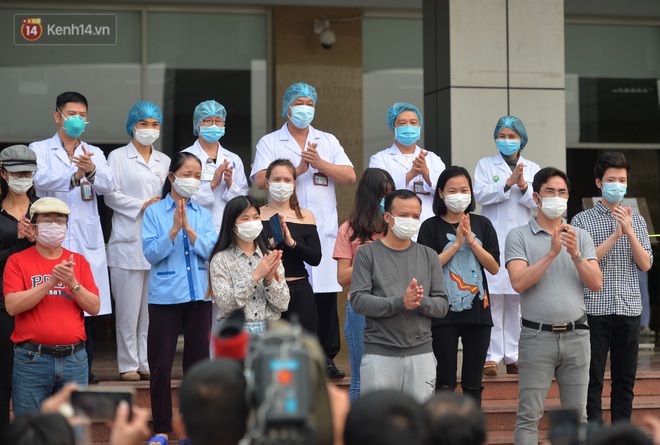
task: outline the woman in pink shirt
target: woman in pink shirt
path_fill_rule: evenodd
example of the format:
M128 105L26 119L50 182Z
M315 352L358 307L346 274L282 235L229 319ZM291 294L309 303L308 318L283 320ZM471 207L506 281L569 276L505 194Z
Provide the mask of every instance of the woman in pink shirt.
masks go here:
M377 168L369 168L364 171L355 194L354 202L349 220L343 223L338 231L333 257L337 262L337 276L339 284L343 286L350 286L353 267L353 259L359 247L372 242L382 237L386 228L383 216L384 211L383 204L383 197L395 189L394 181L387 171ZM349 351L351 374L349 395L352 402L360 395L360 365L364 349L363 342L363 332L365 325L365 316L354 313L351 307L349 293L348 298L344 331Z

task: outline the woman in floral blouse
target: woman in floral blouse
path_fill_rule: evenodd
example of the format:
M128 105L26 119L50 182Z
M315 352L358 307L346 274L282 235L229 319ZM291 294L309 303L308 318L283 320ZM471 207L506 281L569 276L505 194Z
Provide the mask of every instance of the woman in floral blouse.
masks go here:
M281 260L282 252L277 250L271 252L267 247L262 231L259 207L255 199L249 196L238 196L229 201L225 207L219 236L210 256L209 278L214 299L220 310L218 320L225 318L238 309L243 308L245 313L245 329L254 333L264 333L267 320L280 318L282 312L287 310L290 297Z

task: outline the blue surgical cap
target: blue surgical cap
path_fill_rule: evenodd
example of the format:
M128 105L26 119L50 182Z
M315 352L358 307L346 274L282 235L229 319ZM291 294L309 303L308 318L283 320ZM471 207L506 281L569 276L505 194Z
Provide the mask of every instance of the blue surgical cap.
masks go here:
M405 111L410 111L414 112L417 116L419 121L420 127L422 126L422 117L417 107L409 103L397 102L390 107L387 112L387 120L390 130L394 132L394 124L397 116L401 113Z
M521 139L521 151L525 147L528 141L528 137L526 129L522 121L518 117L512 116L502 116L498 121L495 128L494 135L494 139L497 139L499 133L502 128L506 127L511 129L519 135Z
M287 110L291 103L296 99L300 97L306 97L312 99L315 105L317 102L317 93L314 87L308 84L302 82L298 82L288 87L283 97L282 106L282 117L287 117Z
M154 103L147 101L142 101L135 104L128 113L126 124L126 131L130 137L134 137L133 130L137 122L149 118L154 118L162 125L162 113L160 108Z
M194 111L193 118L193 134L198 137L199 133L199 126L201 121L209 117L217 116L224 120L226 120L227 113L225 107L216 101L214 100L208 100L197 105Z

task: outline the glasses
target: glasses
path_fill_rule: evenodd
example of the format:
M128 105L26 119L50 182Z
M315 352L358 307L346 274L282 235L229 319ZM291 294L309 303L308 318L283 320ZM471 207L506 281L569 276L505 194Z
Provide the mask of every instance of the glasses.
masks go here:
M49 217L44 217L36 222L38 223L36 224L50 224L54 222L58 224L59 225L66 225L68 220L69 219L65 216L60 216L55 218Z
M219 127L224 127L225 125L225 121L221 119L214 119L206 118L208 119L204 119L199 123L203 126L207 126L206 127L210 126L215 125Z
M35 172L31 171L24 171L22 172L7 172L9 176L10 176L16 179L21 178L33 178Z

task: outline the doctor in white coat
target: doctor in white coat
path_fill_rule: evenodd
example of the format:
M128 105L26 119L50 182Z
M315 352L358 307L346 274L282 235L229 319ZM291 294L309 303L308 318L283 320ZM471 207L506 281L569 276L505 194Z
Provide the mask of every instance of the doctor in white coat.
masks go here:
M521 153L527 144L528 138L526 130L521 120L514 116L504 116L498 120L494 133L495 142L498 152L495 156L482 158L478 163L474 175L474 195L476 200L482 207L482 215L490 219L497 233L501 255L500 264L504 264L504 246L507 235L511 229L527 223L536 209L531 185L534 175L541 169L537 164L522 157ZM483 373L490 376L497 375L499 362L503 360L508 374L517 374L518 344L520 333L520 296L512 288L506 267L501 267L498 273L494 276L486 272L490 293L491 311L494 325L491 331L491 340Z
M421 222L435 215L432 209L436 183L445 166L440 157L434 153L420 148L416 143L420 138L422 123L422 117L417 107L409 103L397 102L387 112L387 123L394 136L394 141L392 146L373 155L370 160L369 167L386 170L392 177L397 189L407 189L415 192L422 202Z
M51 139L31 143L29 147L36 153L38 167L34 179L34 187L37 195L41 197L51 196L64 201L71 210L69 221L69 229L62 247L83 255L89 263L100 294L101 306L98 315L111 314L111 303L107 264L104 241L98 210L97 195L105 195L114 191L114 179L103 152L100 148L83 142L80 138L86 127L88 107L87 100L82 94L74 92L64 92L57 97L54 119L59 129ZM90 383L99 383L91 372L92 360L92 340L90 319L86 319L87 341L86 346L90 371Z
M128 144L112 151L107 159L116 181L116 191L103 197L107 206L113 209L112 230L108 244L107 254L110 271L112 292L115 300L117 351L117 361L121 380L128 381L148 380L150 376L147 354L147 338L149 322L148 305L148 284L151 265L143 255L141 231L143 215L146 208L161 199L162 187L169 170L170 157L154 149L152 144L159 138L162 115L160 108L152 102L144 101L135 104L128 113L126 131L132 139Z
M225 135L227 113L224 106L212 99L201 103L195 108L193 116L193 134L198 137L194 144L182 151L189 152L198 157L202 164L201 189L193 195L191 199L211 212L216 233L219 233L223 213L227 202L235 197L248 194L248 184L243 164L239 156L223 147L218 141Z
M337 293L341 288L337 281L337 265L332 256L338 229L338 220L335 184L350 184L355 182L356 176L353 166L336 137L331 134L316 129L310 125L314 117L318 94L313 86L300 82L292 85L285 92L282 104L282 116L288 118L282 128L263 137L257 144L255 158L250 178L261 190L266 188L265 172L270 163L277 159L289 159L296 168L296 190L301 208L310 210L316 220L322 248L322 259L320 265L310 268L310 279L315 295L319 317L319 339L324 349L328 366L328 377L333 378L344 378L344 372L336 368L333 360L340 348L339 324L337 310Z

